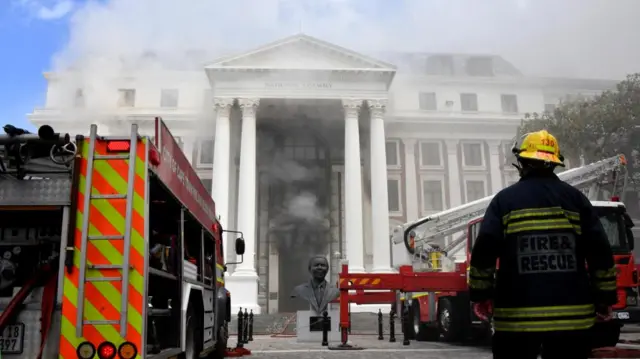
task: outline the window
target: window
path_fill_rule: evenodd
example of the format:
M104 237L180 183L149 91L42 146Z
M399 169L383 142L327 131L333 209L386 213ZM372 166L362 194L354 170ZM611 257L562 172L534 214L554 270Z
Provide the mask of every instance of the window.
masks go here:
M554 113L555 110L557 106L555 105L557 104L545 104L544 107L544 111L550 114Z
M461 105L461 107L462 111L478 111L478 107L477 94L469 93L464 93L460 95Z
M118 106L121 107L133 107L135 104L135 97L136 91L133 89L122 89L118 90L118 92L119 96L118 101Z
M426 110L433 111L437 110L437 102L436 95L433 91L429 93L419 93L419 108L422 110Z
M514 143L504 143L503 145L504 157L504 161L503 165L505 170L515 170L515 169L512 165L512 164L517 163L517 159L512 150L513 144Z
M201 181L206 189L209 193L210 194L212 194L212 179L201 179Z
M493 59L490 57L472 57L467 60L466 65L466 71L469 76L494 76L493 65Z
M213 140L202 140L199 144L198 165L212 165L214 156L213 152L214 148L214 144Z
M454 75L453 57L445 55L435 55L427 58L426 67L426 71L428 75Z
M441 211L444 209L443 200L443 194L442 181L438 180L422 180L423 206L423 210L428 211Z
M387 166L393 167L397 167L400 166L399 149L399 142L397 141L387 141L386 144L386 158Z
M85 101L83 89L76 89L75 95L74 98L74 107L79 108L81 108L85 106Z
M485 197L485 182L480 180L470 180L466 182L466 201L471 202Z
M483 145L480 143L465 143L462 145L463 151L463 160L464 166L471 167L479 167L484 165L483 154Z
M398 214L402 212L401 205L400 177L396 178L388 178L387 184L388 190L388 196L389 212Z
M518 113L518 105L517 96L512 94L503 94L502 96L501 94L501 99L502 111L506 113Z
M421 167L431 167L442 166L441 148L441 144L438 142L420 142L420 151Z
M162 89L161 92L161 102L160 106L162 107L166 107L173 108L178 107L178 101L179 93L177 89Z

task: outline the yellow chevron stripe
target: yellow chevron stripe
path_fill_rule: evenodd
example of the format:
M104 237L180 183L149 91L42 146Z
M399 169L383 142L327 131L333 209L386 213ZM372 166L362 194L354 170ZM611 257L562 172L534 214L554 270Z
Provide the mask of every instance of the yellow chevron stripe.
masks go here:
M381 279L377 278L372 281L372 285L376 285L380 283L381 281Z
M368 283L369 282L369 278L364 278L360 280L359 283L360 285L364 285Z

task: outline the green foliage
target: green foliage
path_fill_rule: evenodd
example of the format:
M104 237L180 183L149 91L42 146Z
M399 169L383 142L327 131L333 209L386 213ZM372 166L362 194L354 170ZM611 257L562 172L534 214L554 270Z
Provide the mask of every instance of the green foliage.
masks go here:
M621 153L627 157L630 174L636 185L640 185L640 115L640 72L627 76L626 80L619 83L615 91L606 91L592 98L569 99L562 101L553 113L540 113L526 114L519 129L519 135L529 132L546 129L558 139L563 154L570 162L574 166L580 162L580 155L584 156L585 162L588 163Z

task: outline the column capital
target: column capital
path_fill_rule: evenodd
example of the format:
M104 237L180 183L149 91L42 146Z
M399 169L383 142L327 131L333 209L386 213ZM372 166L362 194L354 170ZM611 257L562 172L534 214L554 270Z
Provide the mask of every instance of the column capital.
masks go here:
M448 155L449 154L457 154L458 149L457 147L460 142L459 140L455 139L447 139L449 140L445 140L445 143Z
M361 99L342 99L342 103L345 113L345 117L357 117L359 115L361 108L363 104L363 100Z
M384 99L378 99L376 100L369 100L368 99L367 104L369 108L371 116L371 118L382 118L384 115L388 102L388 100Z
M259 106L260 99L256 98L240 98L242 99L238 99L238 103L242 112L243 117L246 116L255 116L256 111L258 106Z
M402 141L404 145L406 151L412 154L415 152L415 147L418 141L417 139L413 138L403 138Z
M224 115L229 116L229 112L233 106L234 99L229 97L214 97L213 100L213 108L217 111L219 115Z

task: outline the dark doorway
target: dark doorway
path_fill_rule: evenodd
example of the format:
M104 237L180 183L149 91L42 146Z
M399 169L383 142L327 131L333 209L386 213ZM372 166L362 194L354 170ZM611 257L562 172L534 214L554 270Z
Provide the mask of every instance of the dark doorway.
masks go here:
M279 254L279 269L278 312L291 312L308 309L308 304L298 299L292 299L290 295L294 287L308 280L309 276L307 268L309 258L315 255L324 255L328 253L329 233L330 165L328 149L313 133L309 128L275 137L274 165L269 174L269 241L274 244Z

